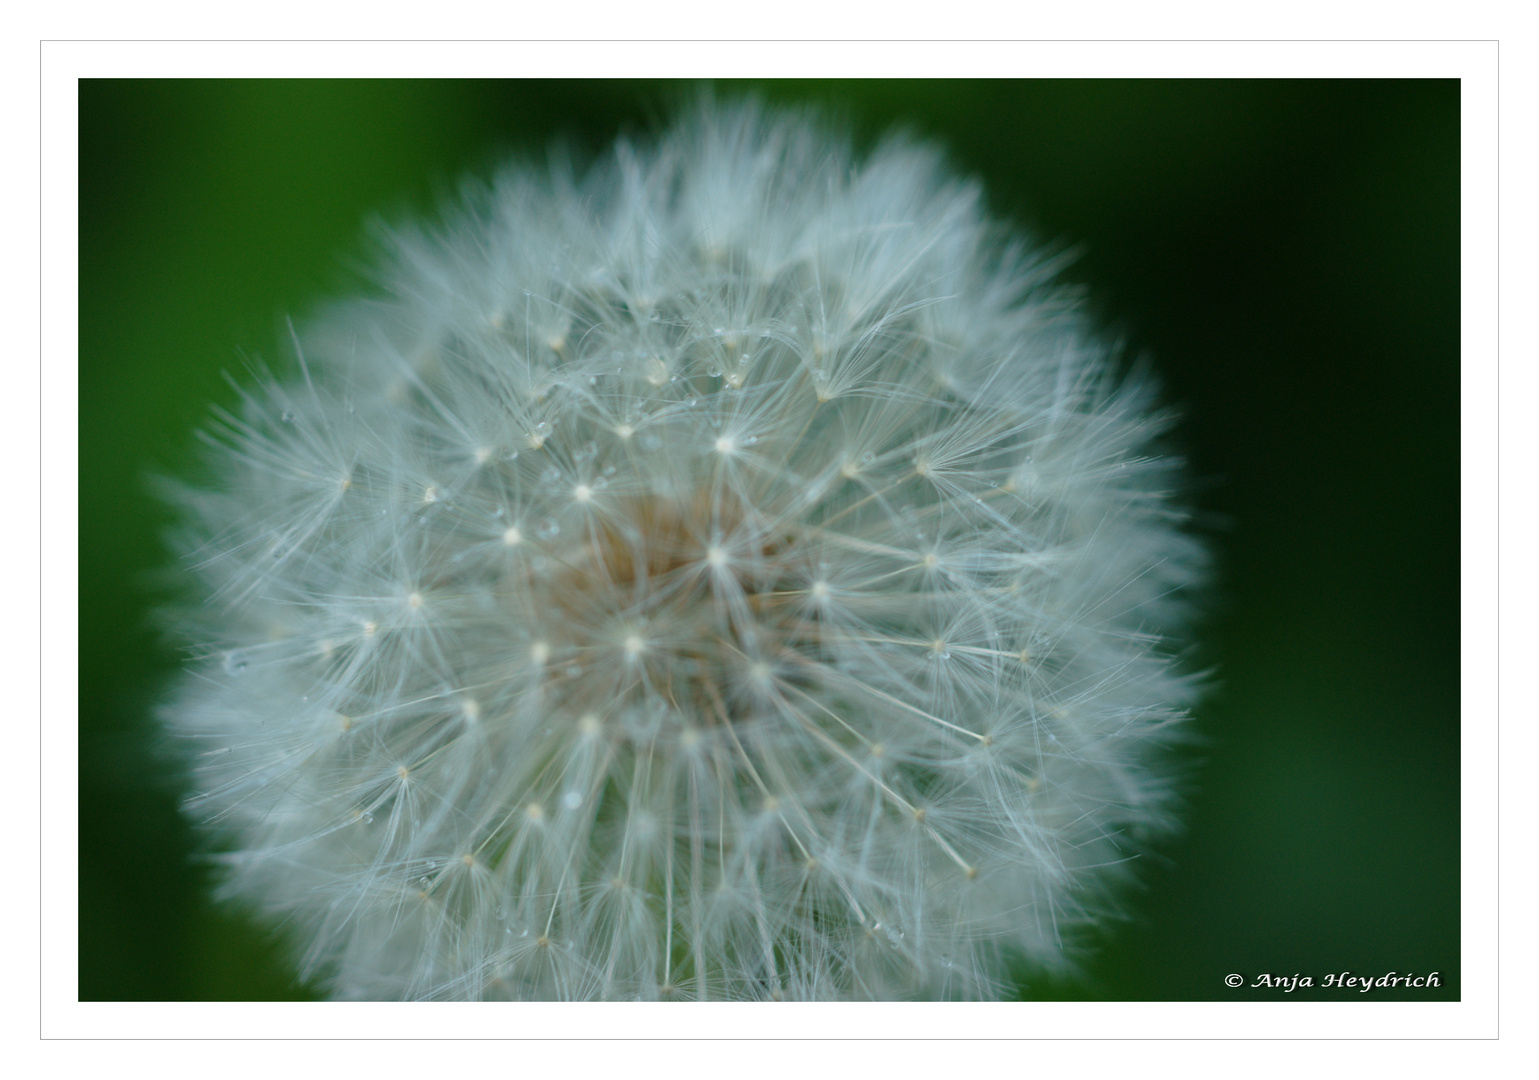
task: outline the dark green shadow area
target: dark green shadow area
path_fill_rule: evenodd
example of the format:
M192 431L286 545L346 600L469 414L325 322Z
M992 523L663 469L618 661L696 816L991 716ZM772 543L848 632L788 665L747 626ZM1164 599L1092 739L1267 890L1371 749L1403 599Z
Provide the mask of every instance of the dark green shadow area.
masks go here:
M944 146L959 167L984 179L992 207L1042 240L1082 251L1068 277L1086 286L1096 315L1135 355L1150 354L1184 420L1177 438L1198 480L1191 497L1214 544L1219 575L1193 664L1218 671L1200 715L1187 830L1142 871L1143 886L1074 980L1021 973L1026 998L1451 1000L1459 997L1459 84L1450 81L912 82L752 84L774 102L813 102L846 118L867 141L896 124ZM192 469L195 426L234 394L221 376L259 358L286 363L284 317L304 318L318 300L356 289L367 221L428 212L468 173L484 174L509 151L541 156L557 137L592 155L620 132L644 132L696 91L686 85L615 82L156 82L82 82L80 97L80 992L83 999L272 999L303 997L272 934L211 903L192 831L176 812L181 783L155 735L152 707L177 663L153 630L167 519L146 478ZM1319 987L1327 972L1440 972L1441 988L1358 993ZM1314 976L1317 986L1288 993L1247 986L1259 974Z

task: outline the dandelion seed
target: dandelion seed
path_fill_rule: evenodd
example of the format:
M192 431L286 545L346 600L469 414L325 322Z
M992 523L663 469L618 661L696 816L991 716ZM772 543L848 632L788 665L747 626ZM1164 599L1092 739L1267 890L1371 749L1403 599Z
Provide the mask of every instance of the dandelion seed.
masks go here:
M892 141L864 160L807 119L706 105L652 149L626 148L586 178L511 169L438 226L392 232L386 292L301 335L305 371L253 394L218 457L219 482L184 499L196 595L185 624L202 657L164 711L196 757L191 814L222 831L233 853L223 889L286 925L302 947L302 970L340 998L741 999L997 997L1017 960L1053 967L1107 910L1139 847L1173 826L1167 758L1195 689L1171 661L1203 554L1166 498L1181 471L1150 442L1162 431L1148 383L1124 378L1037 255L1000 239L973 186L951 178L931 151Z

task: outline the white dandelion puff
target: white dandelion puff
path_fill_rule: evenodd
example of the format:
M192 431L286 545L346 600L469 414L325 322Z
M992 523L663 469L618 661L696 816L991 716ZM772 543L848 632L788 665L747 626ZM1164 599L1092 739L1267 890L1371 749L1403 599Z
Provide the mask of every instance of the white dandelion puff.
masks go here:
M841 139L800 118L705 105L651 150L624 145L587 176L516 169L469 193L440 225L393 231L383 297L346 304L299 334L300 369L251 392L214 430L216 481L180 495L199 603L178 617L200 654L164 712L196 754L190 812L224 837L225 892L291 929L304 970L341 998L684 999L985 998L1007 990L1011 963L1059 964L1147 840L1171 827L1170 747L1194 690L1173 661L1188 587L1203 559L1170 498L1180 468L1150 448L1163 426L1147 382L1127 379L1053 278L1053 263L1010 241L931 151L897 140L858 162Z

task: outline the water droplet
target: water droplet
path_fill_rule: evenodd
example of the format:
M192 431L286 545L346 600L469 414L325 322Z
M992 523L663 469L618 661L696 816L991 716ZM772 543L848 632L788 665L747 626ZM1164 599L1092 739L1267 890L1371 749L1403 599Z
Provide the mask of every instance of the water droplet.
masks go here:
M294 413L289 410L283 410L280 417L282 422L286 424L293 424L296 418Z
M574 789L564 793L561 800L563 807L569 810L576 810L582 803L582 796L580 792Z
M707 375L714 378L722 376L722 370L720 366L716 364L711 364L707 369Z
M365 811L360 816L359 820L364 824L372 824L374 820L374 815L370 811Z
M696 404L697 400L692 394L684 399L683 404L687 407L692 407Z
M238 651L226 652L223 658L223 666L225 671L230 674L238 674L246 670L248 666L248 662L244 654Z
M534 434L541 436L545 436L549 434L551 430L551 424L545 421L541 421L534 426Z

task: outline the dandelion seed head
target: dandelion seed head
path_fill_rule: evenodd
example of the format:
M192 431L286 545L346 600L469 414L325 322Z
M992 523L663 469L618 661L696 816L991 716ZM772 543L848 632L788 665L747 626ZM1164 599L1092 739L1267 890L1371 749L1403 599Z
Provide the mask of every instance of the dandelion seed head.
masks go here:
M1180 737L1195 685L1172 661L1203 555L1167 495L1181 471L1153 445L1165 425L1147 382L1125 377L1040 257L984 216L977 187L951 177L934 151L896 140L857 160L844 139L801 117L705 105L651 148L626 145L584 177L515 168L467 194L441 224L392 231L381 298L344 306L300 333L302 372L261 387L221 431L220 481L183 497L197 599L182 621L204 656L166 706L167 723L200 749L189 811L222 832L230 851L224 890L292 930L304 971L340 998L700 999L987 998L1006 992L1013 962L1059 967L1106 912L1140 845L1173 827L1168 747Z

